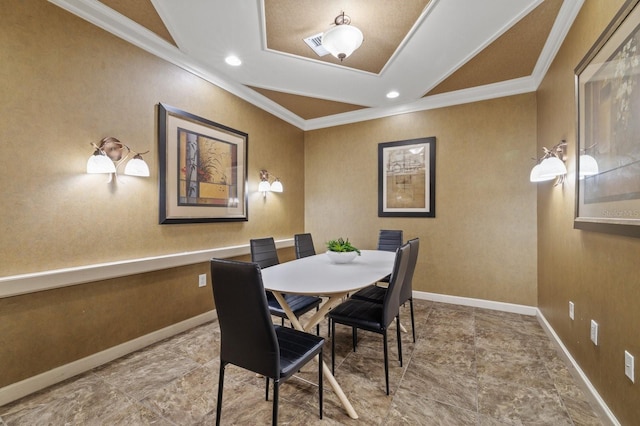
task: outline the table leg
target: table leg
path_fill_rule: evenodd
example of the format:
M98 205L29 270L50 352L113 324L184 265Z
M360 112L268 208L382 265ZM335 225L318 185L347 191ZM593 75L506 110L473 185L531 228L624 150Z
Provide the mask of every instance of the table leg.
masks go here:
M358 419L358 415L328 367L323 360L323 372L324 376L340 400L348 415L354 419ZM339 304L347 293L332 295L320 308L312 317L306 325L307 330L312 328L324 318L330 309ZM287 315L294 328L301 331L306 331L305 329L293 313L280 292L272 291L272 293Z

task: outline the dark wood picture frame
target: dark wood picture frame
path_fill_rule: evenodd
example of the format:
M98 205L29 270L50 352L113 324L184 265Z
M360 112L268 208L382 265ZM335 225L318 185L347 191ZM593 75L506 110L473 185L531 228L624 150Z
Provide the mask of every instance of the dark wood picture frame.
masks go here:
M435 177L436 137L427 137L400 141L378 143L378 217L435 217Z
M248 204L247 181L248 134L161 103L158 106L159 185L159 224L170 224L241 221L248 221L247 208Z
M576 186L575 229L609 233L640 238L640 122L637 118L640 112L640 7L636 7L640 0L629 0L623 6L575 69L575 82L577 113ZM596 174L585 176L587 162L594 158L599 169Z

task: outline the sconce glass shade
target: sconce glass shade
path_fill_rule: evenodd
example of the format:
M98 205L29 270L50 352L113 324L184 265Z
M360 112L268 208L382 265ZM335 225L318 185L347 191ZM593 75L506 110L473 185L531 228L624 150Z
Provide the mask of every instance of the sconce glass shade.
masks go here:
M589 176L595 175L599 173L599 170L597 162L592 156L584 154L579 157L579 179L584 179L584 177Z
M126 175L146 177L150 176L149 168L145 161L138 155L137 155L127 163L124 172Z
M354 51L360 47L363 41L363 33L357 28L347 24L340 24L330 29L323 34L321 42L322 46L332 55L342 61L344 59L351 55Z
M261 192L269 192L271 189L269 182L265 180L262 180L259 184L258 191Z
M87 173L93 174L96 173L116 173L115 165L111 159L105 155L98 153L91 156L87 162Z
M277 179L271 184L270 189L273 192L283 192L283 186L279 179Z
M540 164L540 169L539 174L540 178L550 178L550 179L566 174L567 170L564 162L557 157L552 156L543 160Z
M555 178L555 176L545 177L541 177L540 173L541 169L541 165L537 163L532 169L530 175L530 182L541 182L551 180Z

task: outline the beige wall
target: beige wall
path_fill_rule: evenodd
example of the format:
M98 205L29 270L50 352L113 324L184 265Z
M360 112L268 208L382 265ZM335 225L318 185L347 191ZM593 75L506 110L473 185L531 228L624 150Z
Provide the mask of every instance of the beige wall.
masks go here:
M573 230L575 182L571 179L561 187L539 184L538 200L539 276L539 307L595 387L622 424L636 424L640 418L640 378L636 370L636 385L632 384L624 375L624 350L629 350L640 361L640 275L638 268L640 239ZM572 179L575 168L576 144L576 115L574 103L574 69L622 5L623 0L587 0L584 5L555 60L538 91L538 152L566 137L569 144L567 165ZM597 320L600 328L600 342L598 348L591 343L589 333L591 319ZM568 318L568 303L571 299L575 304L575 321Z
M244 244L251 238L270 235L285 239L304 229L303 132L209 83L127 43L43 0L3 1L0 5L0 147L2 192L0 246L0 277L122 260ZM208 264L199 264L15 297L0 299L0 387L42 372L211 310L213 306L211 287L197 288L197 274L207 273ZM158 225L158 165L156 105L159 101L249 134L249 221L233 223ZM86 175L86 161L93 151L89 144L106 136L115 136L138 151L151 150L145 157L151 169L151 178L123 177L121 183L107 185L105 175ZM281 177L286 192L268 197L266 203L257 191L259 169L266 168Z
M535 152L536 130L536 108L535 93L506 98L396 116L365 122L309 132L305 133L305 229L313 234L316 246L329 239L340 236L347 237L359 248L375 248L378 229L403 229L405 238L421 237L421 251L414 281L414 290L535 306L537 302L536 283L536 240L535 188L527 181ZM378 143L430 136L436 136L436 218L381 218L377 216Z

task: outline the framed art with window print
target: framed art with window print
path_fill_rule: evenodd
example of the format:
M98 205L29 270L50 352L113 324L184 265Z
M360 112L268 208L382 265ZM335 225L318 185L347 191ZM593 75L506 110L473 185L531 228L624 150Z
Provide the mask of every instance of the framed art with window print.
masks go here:
M163 104L158 104L159 177L160 195L159 200L159 223L166 224L231 221L247 221L247 170L248 134Z
M435 137L423 138L383 143L378 144L378 217L435 217Z

